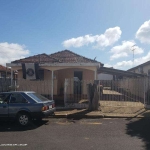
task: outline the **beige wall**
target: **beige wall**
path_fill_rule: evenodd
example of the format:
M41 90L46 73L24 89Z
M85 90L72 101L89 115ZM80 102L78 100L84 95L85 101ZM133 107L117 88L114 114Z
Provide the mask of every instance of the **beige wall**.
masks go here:
M95 68L91 67L89 68L90 70L85 69L78 67L80 68L67 68L59 70L55 70L54 73L54 95L59 95L60 93L60 88L64 88L64 85L65 79L73 79L74 75L74 71L82 71L83 75L82 73L82 79L84 80L82 88L82 94L85 94L86 92L86 80L89 81L89 80L93 81L95 77ZM44 72L44 80L42 85L42 81L41 82L37 82L36 85L36 86L40 86L39 85L37 85L41 83L41 89L44 88L44 86L46 83L45 81L49 82L50 79L51 81L52 71L48 70L45 69ZM18 79L22 79L22 70L18 70ZM35 81L29 82L28 80L24 80L26 81L26 85L29 84L34 84ZM45 87L48 88L49 88L48 90L50 90L50 91L47 91L49 93L51 91L51 86L52 85L46 85ZM70 90L73 95L73 81L72 83L71 88ZM25 84L25 82L21 82L20 84ZM34 92L36 90L38 90L33 88ZM21 87L23 88L22 85ZM48 89L45 89L46 92L46 90ZM40 93L42 92L41 90ZM26 90L28 90L27 88Z
M22 70L18 70L18 83L19 87L18 90L34 91L37 92L41 94L51 94L51 76L52 72L48 70L44 70L44 81L35 81L25 80L23 79ZM58 80L54 79L54 87L53 91L54 95L57 95L57 81Z

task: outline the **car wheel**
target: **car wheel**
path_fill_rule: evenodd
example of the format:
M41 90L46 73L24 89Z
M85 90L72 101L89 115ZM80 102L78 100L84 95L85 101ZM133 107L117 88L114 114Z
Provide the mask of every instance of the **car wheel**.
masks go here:
M17 120L19 124L19 125L23 126L27 126L29 124L30 120L30 116L26 113L19 113L17 119Z

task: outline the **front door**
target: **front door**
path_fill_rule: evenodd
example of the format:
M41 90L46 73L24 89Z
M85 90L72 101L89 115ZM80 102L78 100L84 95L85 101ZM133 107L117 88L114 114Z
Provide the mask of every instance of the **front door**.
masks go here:
M82 75L82 71L74 71L74 94L81 94L82 93L81 88Z

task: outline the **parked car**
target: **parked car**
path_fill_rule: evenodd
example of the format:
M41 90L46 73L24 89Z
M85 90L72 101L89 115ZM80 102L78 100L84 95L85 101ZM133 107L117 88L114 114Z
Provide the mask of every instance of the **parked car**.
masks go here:
M27 126L31 120L32 121L34 119L41 119L53 114L54 114L55 108L55 104L53 100L50 100L34 92L23 91L17 91L15 92L6 92L0 93L0 118L3 119L8 119L12 118L17 120L18 123L23 126Z

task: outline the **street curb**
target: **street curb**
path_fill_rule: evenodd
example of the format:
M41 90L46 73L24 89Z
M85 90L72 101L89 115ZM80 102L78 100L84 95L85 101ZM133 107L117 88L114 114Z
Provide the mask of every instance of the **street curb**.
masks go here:
M94 118L92 119L97 118L150 118L150 115L146 116L141 115L143 114L143 111L140 115L139 113L135 114L118 114L120 113L116 114L110 113L111 114L107 113L103 113L102 110L100 113L94 112L93 111L90 115L89 112L89 111L82 113L81 111L71 112L73 110L70 108L71 109L62 107L57 107L56 110L56 112L54 116L51 117L54 118L78 118L76 119L80 118L78 119L85 118L90 118L90 119ZM66 115L64 111L65 111L68 110L66 113Z

